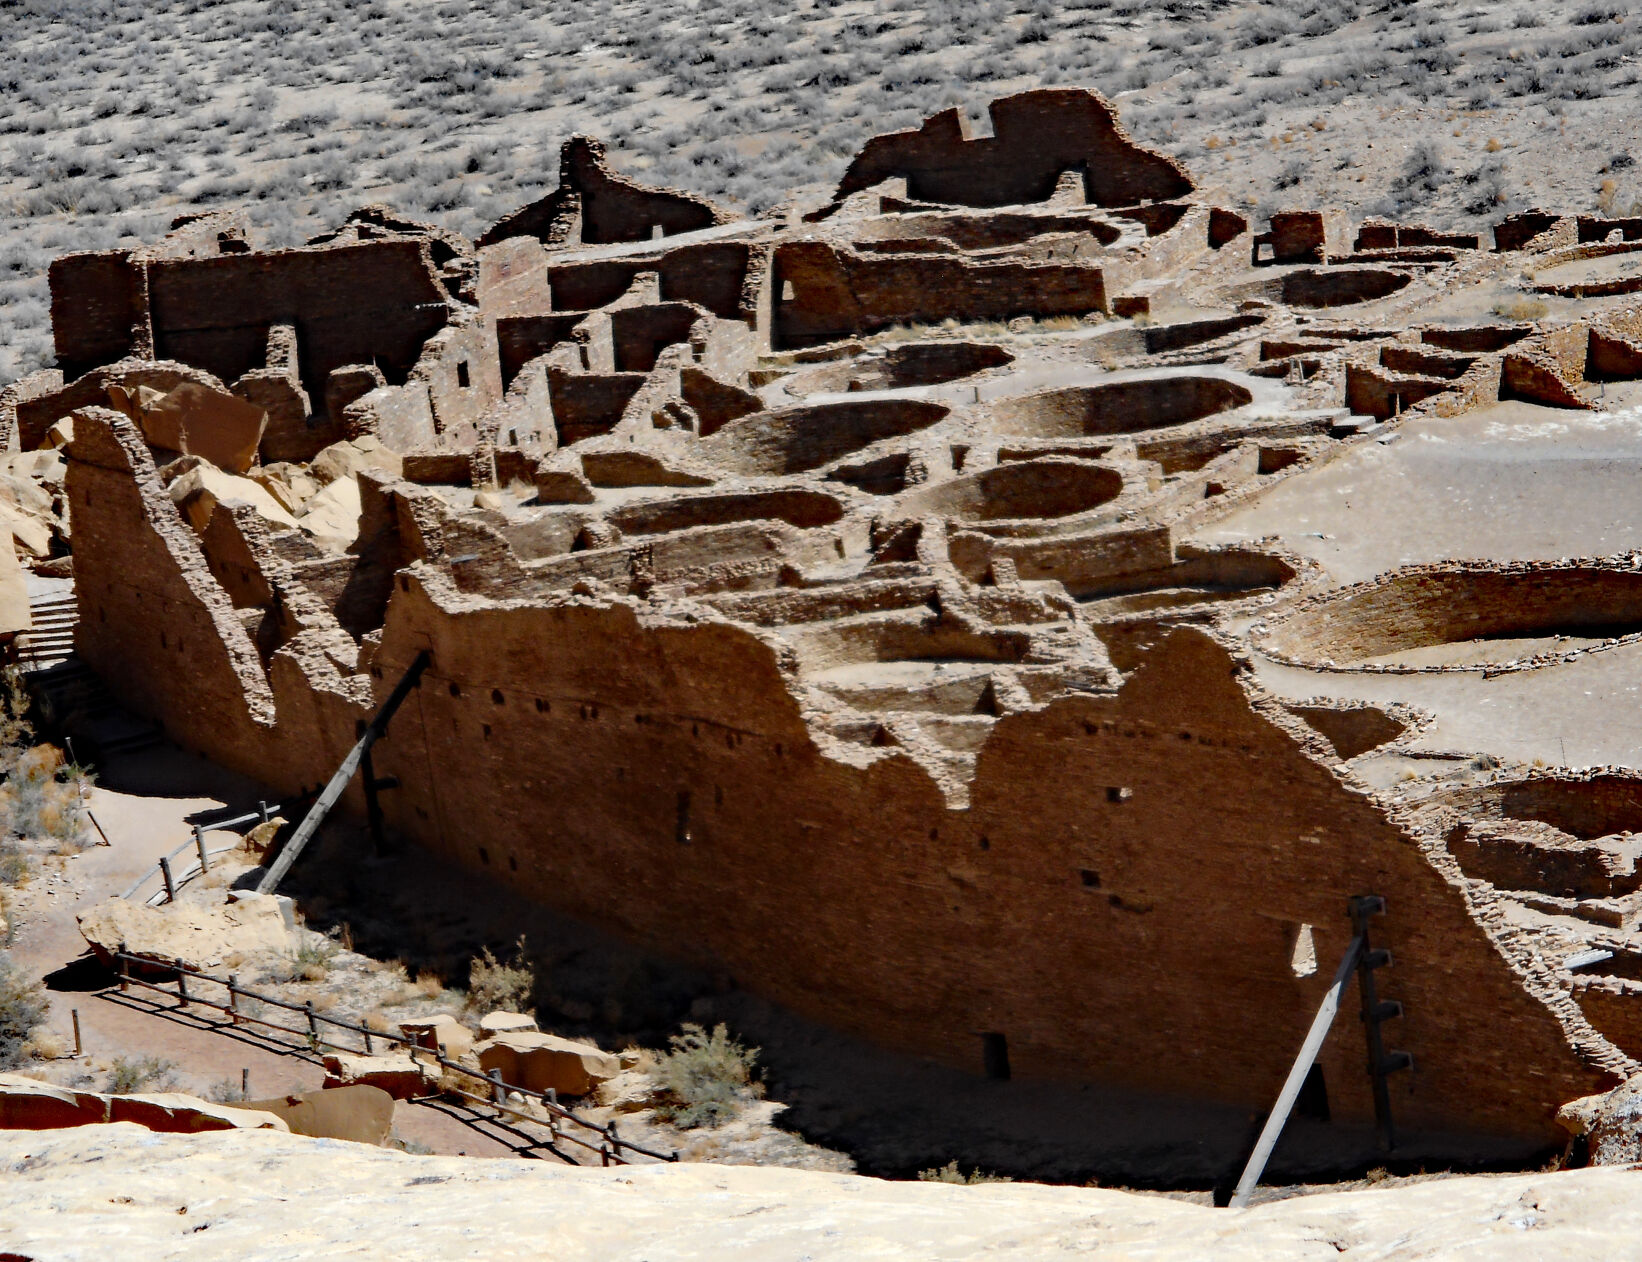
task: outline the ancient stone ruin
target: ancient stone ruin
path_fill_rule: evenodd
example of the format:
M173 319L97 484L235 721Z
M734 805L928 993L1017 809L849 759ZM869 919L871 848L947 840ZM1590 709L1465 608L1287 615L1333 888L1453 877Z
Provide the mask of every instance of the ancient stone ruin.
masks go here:
M1299 209L1253 226L1165 156L1132 143L1098 93L1057 89L995 101L992 137L971 136L956 110L866 144L830 201L753 220L615 174L596 140L566 145L558 189L470 242L373 206L299 249L261 250L231 214L186 219L149 247L60 257L49 274L59 370L11 387L0 420L22 451L65 442L79 660L172 739L287 794L325 782L394 685L426 654L418 687L373 751L387 829L658 953L720 971L794 1011L888 1047L991 1075L1093 1082L1267 1111L1353 931L1347 900L1376 894L1389 1097L1399 1130L1446 1136L1433 1150L1522 1156L1558 1143L1557 1107L1642 1071L1642 783L1624 770L1477 761L1461 737L1421 744L1459 680L1553 688L1555 671L1621 654L1642 636L1638 559L1442 555L1343 576L1295 542L1323 529L1232 529L1417 424L1516 402L1588 413L1604 388L1642 376L1642 317L1597 263L1642 247L1638 225L1539 214L1468 236ZM1341 1122L1377 1116L1360 1023L1349 1013L1324 1044L1312 1101ZM1537 292L1598 300L1571 318L1513 319L1443 305L1458 290L1490 291L1532 266Z

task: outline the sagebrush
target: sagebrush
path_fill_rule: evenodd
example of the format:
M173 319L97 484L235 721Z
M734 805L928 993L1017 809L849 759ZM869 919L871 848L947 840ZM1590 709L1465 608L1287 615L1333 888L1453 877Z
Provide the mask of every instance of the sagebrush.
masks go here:
M512 959L504 962L497 959L488 946L483 948L480 955L471 959L469 968L468 1001L470 1007L477 1012L510 1011L533 1015L531 999L536 983L535 969L527 956L526 940L522 935L516 942Z
M984 1172L976 1168L966 1174L961 1171L956 1160L952 1160L943 1167L935 1167L918 1171L917 1178L921 1181L965 1185L1014 1182L1010 1177Z
M32 1036L48 1011L49 1004L41 987L27 977L9 956L0 953L0 1070L15 1069L29 1059L32 1052Z
M168 1059L152 1056L142 1056L133 1058L119 1057L112 1062L102 1090L110 1094L127 1094L149 1090L165 1091L174 1085L176 1065Z
M753 1081L752 1071L759 1053L732 1038L721 1022L710 1033L698 1024L687 1023L670 1040L672 1050L659 1058L655 1076L663 1099L656 1110L662 1117L683 1128L718 1125L733 1118L743 1105L761 1093L761 1087Z

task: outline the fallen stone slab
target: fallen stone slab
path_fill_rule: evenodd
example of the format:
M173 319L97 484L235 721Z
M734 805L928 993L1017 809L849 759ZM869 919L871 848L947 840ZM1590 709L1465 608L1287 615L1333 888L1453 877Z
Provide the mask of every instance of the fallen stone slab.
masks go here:
M539 1092L553 1090L565 1096L583 1096L621 1072L618 1058L595 1047L549 1034L529 1031L515 1031L500 1034L476 1044L474 1051L484 1072L499 1071L503 1083Z
M395 1099L406 1099L429 1094L438 1084L439 1071L405 1053L367 1056L342 1053L331 1053L324 1056L325 1088L331 1090L358 1085L370 1086L379 1089Z
M0 1130L40 1130L128 1122L156 1132L185 1133L241 1128L287 1131L288 1127L278 1116L253 1106L238 1107L216 1104L182 1093L157 1093L117 1095L57 1086L14 1074L0 1074Z
M292 1094L277 1098L247 1102L244 1109L268 1113L281 1120L292 1134L376 1145L385 1144L391 1131L394 1112L394 1096L378 1086L362 1082L317 1091Z
M102 962L110 964L119 949L160 966L179 964L200 970L218 967L228 954L290 950L292 942L287 900L275 895L251 895L217 908L178 903L153 907L115 897L78 915L79 930Z
M484 1015L479 1023L482 1038L488 1038L499 1034L520 1031L535 1031L539 1029L537 1022L533 1016L509 1011L496 1011Z
M156 447L184 454L197 454L229 474L244 474L254 465L267 418L266 410L225 391L218 391L197 382L182 382L166 394L151 398L152 391L142 391L134 402L133 414L148 441Z
M432 1049L443 1046L447 1059L458 1059L474 1047L475 1039L473 1033L450 1014L438 1014L433 1016L404 1021L399 1024L400 1032L418 1047Z
M205 463L199 463L183 473L170 483L169 492L172 500L181 510L196 533L204 532L218 503L237 501L249 504L272 530L296 529L297 521L266 489L253 480L232 475Z

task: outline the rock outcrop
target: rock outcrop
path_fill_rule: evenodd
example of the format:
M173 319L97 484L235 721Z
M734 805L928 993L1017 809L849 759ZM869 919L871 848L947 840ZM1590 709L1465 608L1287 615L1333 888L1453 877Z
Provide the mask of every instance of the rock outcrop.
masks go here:
M532 1161L413 1157L381 1149L258 1131L169 1137L118 1126L50 1134L0 1133L0 1212L6 1248L29 1258L104 1257L115 1239L124 1257L301 1259L348 1254L393 1255L412 1224L418 1257L539 1257L549 1240L555 1262L605 1262L609 1259L894 1258L1036 1262L1091 1257L1256 1259L1260 1262L1346 1258L1487 1258L1490 1262L1633 1257L1642 1232L1638 1174L1610 1169L1499 1177L1440 1178L1412 1185L1289 1199L1238 1212L1115 1191L1015 1183L965 1187L790 1170L691 1164L588 1169ZM292 1212L303 1205L324 1205L324 1212Z

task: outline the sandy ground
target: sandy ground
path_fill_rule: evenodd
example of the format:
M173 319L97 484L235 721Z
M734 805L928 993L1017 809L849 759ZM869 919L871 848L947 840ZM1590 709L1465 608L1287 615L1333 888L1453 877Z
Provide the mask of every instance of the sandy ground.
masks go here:
M1294 551L1318 561L1340 584L1357 582L1403 565L1454 559L1541 559L1611 555L1642 546L1642 521L1635 512L1636 487L1642 472L1642 408L1630 405L1638 386L1628 383L1607 388L1616 409L1587 413L1508 401L1451 419L1411 420L1400 425L1393 443L1363 443L1318 469L1286 479L1253 503L1195 535L1202 543L1233 543L1275 535Z

